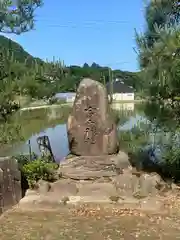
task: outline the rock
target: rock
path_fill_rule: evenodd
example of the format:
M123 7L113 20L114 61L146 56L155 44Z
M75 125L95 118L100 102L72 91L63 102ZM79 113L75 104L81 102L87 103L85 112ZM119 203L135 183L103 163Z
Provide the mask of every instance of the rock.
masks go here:
M70 200L69 197L64 196L61 200L64 205L66 205L69 201Z
M111 177L102 177L98 179L94 182L98 183L101 183L112 182Z
M69 199L68 204L74 204L76 205L84 203L86 204L90 203L103 204L103 203L108 204L112 202L109 198L110 197L102 196L70 196Z
M60 164L59 170L59 174L63 177L61 178L67 178L75 180L96 180L104 177L106 178L118 175L116 174L116 168L114 162L111 158L110 156L78 156L80 157L75 157L67 160Z
M166 184L165 183L158 174L154 173L152 174L143 174L139 179L139 194L142 196L155 196L159 194L164 188Z
M116 188L118 193L120 196L133 197L133 195L137 190L139 186L139 178L132 174L127 172L128 173L121 174L117 176L112 178L113 183Z
M0 205L0 214L4 211L10 208L14 205L18 203L22 197L21 180L21 172L19 171L19 167L17 162L14 158L10 157L1 157L0 160L0 170L1 168L0 175L0 198L1 196Z
M85 78L81 82L78 88L72 112L68 119L67 126L68 138L70 151L72 154L84 156L95 156L112 154L117 153L118 149L118 145L117 127L115 123L111 118L109 113L108 98L106 90L104 86L100 83L91 79Z
M130 163L128 155L124 152L120 151L119 150L118 154L114 155L113 156L114 163L116 167L116 169L124 170L125 169L132 169L131 163Z
M76 180L94 180L105 177L106 178L111 177L116 175L117 174L112 171L107 171L103 170L95 171L88 170L84 168L80 169L75 169L71 168L71 170L69 167L68 171L63 171L62 175L64 178Z
M47 194L49 191L51 187L50 183L43 180L39 180L37 184L38 186L38 192L41 194Z
M20 207L25 205L28 204L36 203L37 201L41 199L41 196L36 194L33 194L26 196L20 200L19 205Z
M55 194L57 198L61 199L63 197L67 197L72 195L76 195L78 191L78 189L75 183L69 180L63 179L61 180L59 180L51 184L51 186L50 193L54 193Z
M36 190L28 189L26 192L25 196L30 196L38 194L37 193L37 191Z
M108 198L113 202L117 203L119 201L120 197L117 195L113 195Z
M94 197L97 196L106 197L117 196L117 192L116 189L112 183L98 183L94 182L96 183L81 185L83 186L79 186L79 190L78 195L81 196L90 196Z
M173 193L180 193L180 186L174 183L171 183L171 189Z

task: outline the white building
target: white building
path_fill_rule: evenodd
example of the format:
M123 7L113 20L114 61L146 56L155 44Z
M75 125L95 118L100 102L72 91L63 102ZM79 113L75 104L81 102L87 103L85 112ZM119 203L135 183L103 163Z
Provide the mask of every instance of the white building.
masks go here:
M109 100L112 92L112 98L113 102L128 101L134 101L134 89L131 87L126 85L122 80L117 79L111 83L107 83L107 86L106 84Z
M55 96L55 98L59 99L57 100L62 100L68 103L73 103L75 99L76 95L76 93L72 92L66 92L64 93L57 93Z

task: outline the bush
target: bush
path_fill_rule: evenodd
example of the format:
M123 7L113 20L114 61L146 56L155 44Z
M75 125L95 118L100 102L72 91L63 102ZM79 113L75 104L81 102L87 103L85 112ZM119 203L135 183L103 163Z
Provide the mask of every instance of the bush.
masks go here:
M0 124L0 143L3 144L12 144L18 141L24 141L24 138L22 134L22 130L21 125L14 123L7 123L7 122L3 124Z
M165 175L167 175L172 178L176 181L180 182L180 150L179 146L175 145L173 146L172 142L167 146L165 147L165 151L162 157L162 159L161 166L163 171Z
M47 181L52 182L56 180L56 171L58 168L58 164L52 162L48 162L45 160L41 159L37 159L24 164L22 168L22 173L26 178L28 182L30 188L34 188L36 185L37 181L41 179Z

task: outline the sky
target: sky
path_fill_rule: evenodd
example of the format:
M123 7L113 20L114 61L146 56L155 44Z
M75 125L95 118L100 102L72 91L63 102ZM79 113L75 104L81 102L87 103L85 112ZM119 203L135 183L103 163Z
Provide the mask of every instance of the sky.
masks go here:
M19 43L32 55L39 58L51 60L54 58L61 60L67 65L83 65L85 62L89 64L95 62L103 66L108 66L114 69L118 69L130 71L137 71L138 67L137 54L134 49L136 47L135 38L135 28L138 32L142 32L145 26L144 19L144 10L143 0L77 0L44 0L44 6L36 11L35 17L36 19L35 29L27 33L17 36L10 34L6 36Z

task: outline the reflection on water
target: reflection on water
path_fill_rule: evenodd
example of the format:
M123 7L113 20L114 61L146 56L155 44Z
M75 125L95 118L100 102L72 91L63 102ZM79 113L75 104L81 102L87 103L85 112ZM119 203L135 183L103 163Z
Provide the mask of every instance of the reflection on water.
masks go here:
M116 110L122 110L127 111L125 110L130 111L134 111L135 105L134 103L122 103L124 104L118 103L112 103L112 108Z
M54 154L57 155L58 159L62 157L67 155L68 150L67 146L66 125L66 121L69 114L72 108L59 106L60 107L55 108L41 109L37 109L29 111L25 111L17 113L13 118L13 122L21 125L22 127L20 133L24 138L25 142L20 143L16 143L12 146L3 146L0 152L1 156L18 154L21 153L28 153L28 147L27 143L30 138L32 149L35 153L40 153L36 141L36 137L43 135L47 135L49 136Z
M126 122L118 127L119 130L124 130L128 131L126 130L131 130L131 129L139 124L143 123L147 124L150 122L147 120L148 119L140 115L136 114L135 116L131 116Z
M38 154L40 153L36 139L40 136L47 135L49 138L54 156L57 161L58 161L66 156L69 152L67 135L66 126L66 124L60 124L53 127L47 128L47 129L37 134L33 135L30 139L30 140L32 151ZM28 140L25 144L21 144L18 148L13 149L12 153L13 155L17 154L21 154L23 153L28 154L29 152Z

